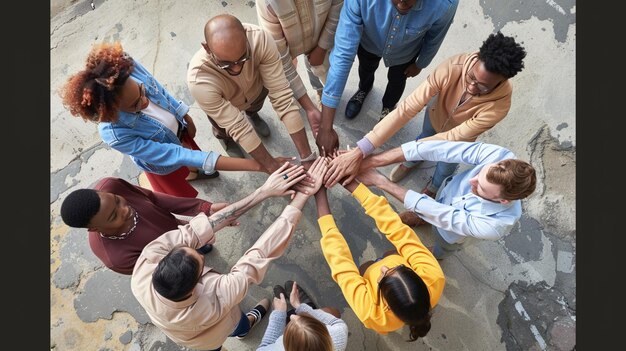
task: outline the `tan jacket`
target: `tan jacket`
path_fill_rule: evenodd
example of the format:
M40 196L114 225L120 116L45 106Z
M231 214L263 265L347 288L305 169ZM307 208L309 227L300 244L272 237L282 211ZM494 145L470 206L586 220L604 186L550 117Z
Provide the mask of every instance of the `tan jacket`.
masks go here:
M181 302L174 302L159 295L154 289L152 283L152 275L159 261L177 244L184 244L197 249L206 243L215 243L215 236L207 216L203 213L192 218L188 224L163 234L145 247L136 263L131 279L131 289L133 294L149 316L153 324L176 343L190 348L207 350L218 348L234 330L241 317L240 303L247 293L249 284L259 284L262 280L270 262L282 255L301 216L301 211L289 204L275 221L243 255L228 273L222 274L205 265L199 282L189 298Z
M434 95L438 95L436 103L431 106L429 112L430 121L437 134L420 140L475 141L478 136L492 127L506 116L510 108L511 103L512 87L509 80L505 80L491 92L481 96L471 97L460 106L458 106L461 97L467 86L465 76L468 69L478 58L478 52L461 54L453 56L435 68L425 81L421 84L386 117L375 126L365 137L373 144L375 148L380 146L420 112Z
M286 127L289 134L293 134L303 129L304 125L299 106L294 98L293 93L285 76L277 47L272 37L256 25L243 23L251 49L251 59L245 62L241 73L237 76L232 76L218 67L210 60L207 52L202 47L195 53L190 62L187 74L187 84L192 95L204 112L213 119L247 152L254 150L262 143L260 139L245 116L245 112L261 93L263 87L267 88L270 101L276 113Z
M272 35L278 47L286 76L294 93L295 98L298 99L306 93L306 89L293 64L292 59L302 54L308 54L317 46L327 50L327 55L322 66L326 66L323 71L328 71L328 55L334 43L334 37L338 22L341 9L343 5L344 0L257 0L256 5L258 22L261 27ZM311 68L315 71L316 65Z

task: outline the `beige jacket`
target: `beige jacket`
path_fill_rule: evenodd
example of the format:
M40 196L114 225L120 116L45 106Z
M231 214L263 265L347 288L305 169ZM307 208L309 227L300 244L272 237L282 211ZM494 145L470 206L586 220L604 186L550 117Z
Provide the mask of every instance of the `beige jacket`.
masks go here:
M468 54L461 54L453 56L435 68L425 81L421 84L385 118L376 125L365 137L373 144L375 148L380 146L420 112L434 96L438 95L436 102L430 107L429 112L430 121L437 134L420 140L475 141L478 136L492 127L506 116L510 108L511 103L512 87L509 80L505 80L491 92L484 95L471 97L458 107L460 99L467 86L465 76L468 69L478 58L478 52Z
M266 273L269 263L282 255L301 216L301 211L288 204L280 216L275 221L244 254L228 273L222 274L205 265L201 278L191 297L181 302L174 302L159 295L152 286L152 275L159 261L177 244L184 244L197 249L206 243L215 243L215 236L207 217L203 212L191 219L189 223L176 229L165 233L146 246L136 263L131 279L131 289L133 294L149 316L153 324L176 343L190 348L207 350L218 348L234 330L240 320L242 312L239 305L247 293L249 284L259 284Z
M292 59L302 54L309 54L316 46L328 50L322 67L312 65L312 71L325 83L325 74L328 70L328 55L334 43L334 37L338 22L341 9L343 5L344 0L257 0L256 5L258 22L263 29L270 33L276 42L279 51L286 76L294 93L295 98L298 99L306 93L306 89L293 64ZM322 72L323 77L319 77L318 72Z
M195 53L190 62L187 74L187 84L192 95L202 110L209 116L233 138L248 153L258 147L262 142L245 116L245 112L261 93L263 87L267 88L270 101L276 113L286 127L289 134L294 134L304 128L304 123L299 106L294 98L293 93L285 76L277 47L271 36L256 25L243 23L251 49L251 59L245 62L241 73L237 76L232 76L218 67L210 60L207 52L202 47Z

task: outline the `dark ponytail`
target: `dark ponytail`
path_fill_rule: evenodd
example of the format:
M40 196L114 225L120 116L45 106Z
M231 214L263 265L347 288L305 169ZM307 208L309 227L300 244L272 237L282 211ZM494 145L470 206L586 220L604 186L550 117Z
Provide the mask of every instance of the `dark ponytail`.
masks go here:
M409 268L405 266L401 266L392 274L383 278L380 282L380 291L392 312L401 320L409 326L410 331L409 342L415 341L420 337L426 336L431 327L430 318L431 320L430 296L426 285L419 275Z

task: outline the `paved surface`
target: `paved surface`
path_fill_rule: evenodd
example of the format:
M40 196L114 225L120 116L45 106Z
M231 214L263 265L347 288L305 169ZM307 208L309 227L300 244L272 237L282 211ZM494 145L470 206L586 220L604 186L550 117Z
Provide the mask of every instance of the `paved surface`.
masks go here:
M433 317L430 335L412 344L405 343L407 328L384 336L364 328L352 313L330 275L320 249L314 202L310 201L286 253L271 266L261 286L253 286L241 306L247 310L261 297L271 296L271 286L295 278L322 305L339 307L350 330L348 350L570 350L575 347L576 285L575 175L576 161L574 78L575 63L576 9L574 0L534 0L504 3L494 0L461 0L453 25L433 63L418 76L408 81L405 96L420 83L437 63L456 53L478 49L484 39L496 29L513 36L528 50L524 71L513 78L513 105L508 116L479 140L506 146L538 168L540 182L534 195L524 201L524 216L511 235L497 242L477 242L441 263L448 282ZM126 50L146 66L172 92L192 106L190 113L198 128L197 142L202 148L223 151L210 132L209 123L188 92L185 82L187 62L200 45L204 23L215 14L232 13L245 22L257 23L253 1L238 0L222 1L185 0L137 1L95 1L93 11L89 1L52 0L51 5L50 49L51 53L51 238L51 326L51 350L182 350L151 324L131 293L128 278L104 268L89 249L85 231L65 227L58 214L61 201L71 190L90 186L102 176L118 176L138 184L146 184L130 159L102 144L95 126L70 115L62 106L56 91L70 74L80 69L93 42L120 40ZM344 190L336 186L330 193L332 209L358 263L377 257L391 247L376 234L373 222ZM287 199L270 199L241 218L241 228L223 230L208 261L219 270L227 270L281 211ZM335 122L342 146L353 143L376 124L387 70L377 70L375 87L358 118L349 122L343 116L343 109L358 83L355 63ZM216 201L235 201L262 184L266 175L223 172L219 178L195 183L200 197ZM274 155L296 152L267 101L261 113L272 127L272 136L263 140ZM265 319L246 340L227 340L224 350L253 350L258 345L267 323ZM423 117L421 113L386 144L385 150L413 138L420 130ZM431 165L402 184L417 191L423 187L433 170ZM417 231L424 242L431 243L430 226ZM391 203L400 211L403 204L391 199ZM387 175L391 167L382 169Z

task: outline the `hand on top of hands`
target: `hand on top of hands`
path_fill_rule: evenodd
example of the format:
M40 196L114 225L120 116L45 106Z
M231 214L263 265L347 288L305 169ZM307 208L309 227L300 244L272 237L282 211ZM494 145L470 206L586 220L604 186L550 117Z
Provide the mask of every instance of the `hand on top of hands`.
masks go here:
M309 190L309 195L315 194L321 187L323 183L324 175L326 174L330 160L328 157L318 157L313 163L309 169L309 173L310 173L313 181Z
M361 161L363 160L363 155L358 147L351 149L349 147L345 150L339 150L331 154L332 159L329 165L329 167L324 180L326 188L330 188L336 184L336 183L341 181L343 186L350 183L356 176L359 170Z
M261 186L260 190L266 193L269 197L275 196L294 195L296 190L290 189L294 185L302 180L307 176L303 166L290 164L289 162L286 162L269 176L265 183Z

